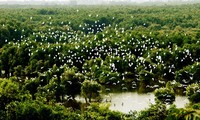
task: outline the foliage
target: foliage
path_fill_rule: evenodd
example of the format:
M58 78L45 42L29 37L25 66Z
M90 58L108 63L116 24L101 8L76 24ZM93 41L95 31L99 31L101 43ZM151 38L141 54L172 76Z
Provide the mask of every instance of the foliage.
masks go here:
M94 81L90 80L92 81L86 80L85 80L82 85L81 88L81 93L84 98L85 98L87 104L88 101L91 102L92 98L94 99L99 97L100 95L101 85L96 82L97 81Z
M100 95L101 85L96 82L97 81L94 81L90 80L92 81L86 80L85 80L82 85L81 88L81 93L84 98L85 98L86 102L87 104L87 102L91 102L92 98L94 99L100 97Z
M92 103L87 110L87 112L84 112L84 120L89 119L93 119L108 120L120 120L124 118L122 118L123 114L122 113L115 111L110 111L109 109L109 105L94 103Z
M168 103L172 104L175 100L175 94L173 90L168 88L160 88L155 90L155 95L156 99L164 103Z
M66 95L70 96L74 99L76 95L80 94L81 92L81 83L83 82L84 78L84 76L80 73L74 73L76 72L72 69L70 69L66 71L62 74L61 83L62 86L63 84L64 90L62 91L65 91L64 95Z
M190 108L179 109L174 107L167 110L163 104L159 103L155 105L151 105L150 108L138 113L133 113L132 118L145 119L188 119L197 117L199 104L200 53L200 23L200 4L189 4L191 5L169 6L86 6L88 7L77 6L73 7L53 6L46 7L42 6L11 6L1 6L0 11L1 15L0 20L0 102L0 119L95 119L128 119L128 117L118 112L111 111L99 105L88 105L87 111L73 111L67 108L63 105L71 100L74 101L77 95L83 96L87 103L100 98L101 85L110 88L115 86L122 90L132 90L136 88L139 92L148 92L160 88L155 91L155 95L159 101L165 101L170 98L170 103L174 101L174 92L184 94L186 89L186 94L190 100L194 105ZM162 88L168 83L167 88Z
M20 95L19 86L15 83L11 82L10 80L2 79L0 81L0 102L1 106L0 104L0 109L3 110L5 109L6 105L13 101L20 101Z
M149 108L144 110L140 112L139 113L137 119L140 120L142 119L147 120L156 120L165 119L167 116L167 110L165 105L160 102L157 103L153 105L152 103Z
M28 101L24 102L13 102L9 104L6 108L7 110L6 115L8 120L28 120L36 120L34 119L43 120L48 120L61 119L65 120L69 119L72 120L76 120L80 119L80 116L79 116L71 110L58 105L53 106L47 105L44 104L38 101Z
M200 102L200 84L193 84L189 85L186 89L186 94L188 98L192 103L196 103Z
M180 108L181 109L176 108L173 104L168 110L168 115L166 119L167 120L173 120L171 119L176 120L182 119L189 120L195 120L200 118L199 112L198 114L195 110L190 109L186 109Z

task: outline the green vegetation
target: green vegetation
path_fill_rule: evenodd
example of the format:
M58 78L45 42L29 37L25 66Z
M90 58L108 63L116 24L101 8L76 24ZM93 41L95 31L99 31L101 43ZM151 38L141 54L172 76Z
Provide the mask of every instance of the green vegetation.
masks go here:
M91 102L91 99L94 98L98 98L100 95L101 85L99 84L95 81L91 81L85 80L82 85L81 89L81 93L84 98L85 98L87 104L88 101Z
M199 103L200 101L200 84L192 84L187 87L186 95L187 95L189 100L193 103Z
M134 119L139 120L143 119L153 120L168 119L166 120L181 119L196 120L200 119L200 62L200 4L192 4L194 5L171 6L89 6L85 7L81 6L76 6L72 7L66 6L47 7L37 6L24 6L13 8L1 6L0 11L1 15L0 20L0 119L13 120L27 120L45 119L88 120L98 119L103 120ZM110 90L116 89L119 91L137 91L142 93L155 91L157 102L149 106L149 108L139 112L134 112L127 114L109 110L109 106L101 103L101 94L104 88ZM173 103L176 94L186 95L191 103L184 108L177 108L173 104L168 108L165 103ZM86 103L78 103L75 98L79 95L86 99Z
M155 92L155 96L156 98L164 103L173 103L175 100L175 96L174 91L168 88L158 88L160 89L156 89Z

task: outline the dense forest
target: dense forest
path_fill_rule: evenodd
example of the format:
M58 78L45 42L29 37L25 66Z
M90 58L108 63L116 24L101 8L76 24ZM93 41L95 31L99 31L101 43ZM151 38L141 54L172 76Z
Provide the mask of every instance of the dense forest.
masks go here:
M194 5L167 6L169 5L157 6L77 6L14 6L0 6L0 119L5 120L92 120L179 120L200 120L200 13L200 4L192 4ZM109 104L101 103L102 98L100 94L112 91L136 91L140 93L154 92L156 103L151 105L145 110L131 112L127 114L116 111L109 110ZM175 95L182 95L187 96L190 102L185 108L177 108L173 103L175 99ZM75 99L78 94L86 99L84 103L79 102Z

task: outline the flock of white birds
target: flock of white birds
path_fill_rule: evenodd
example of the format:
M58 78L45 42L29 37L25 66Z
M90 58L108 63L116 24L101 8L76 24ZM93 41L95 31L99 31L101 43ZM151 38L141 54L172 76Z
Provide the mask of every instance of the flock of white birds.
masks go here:
M53 27L52 16L46 21L41 21L40 25L48 25L51 27L44 31L34 32L31 38L24 35L22 35L20 40L13 40L15 45L19 47L25 44L28 46L32 44L33 41L29 40L34 38L34 41L39 43L40 47L35 50L35 46L31 46L28 50L29 51L28 55L31 57L38 52L48 53L47 51L50 47L54 52L54 54L47 54L48 57L61 62L62 65L66 64L66 63L72 66L77 65L84 64L87 60L100 58L110 56L110 61L109 66L112 72L117 72L116 64L111 60L115 58L120 58L124 62L128 63L128 66L134 70L135 72L140 66L144 66L144 70L150 71L148 72L153 73L158 66L162 67L164 71L163 76L166 76L170 74L175 75L176 65L172 63L166 66L165 61L160 54L163 50L162 45L166 44L164 40L161 42L150 37L152 33L150 32L148 36L143 34L142 39L144 40L139 40L133 36L123 28L119 28L118 25L112 26L111 24L107 25L104 23L99 24L99 20L94 21L94 25L86 24L80 24L79 27L82 31L76 31L71 28L71 22L65 23L64 21L60 21L60 25L68 29L65 31L57 30ZM193 58L190 49L185 49L184 51L180 51L177 46L173 46L170 41L166 49L168 53L163 52L165 57L172 56L175 52L184 55L180 58L178 57L174 58L180 62L189 61L199 64L199 58ZM73 47L75 49L71 50L69 49L67 54L59 51L66 45ZM148 51L155 51L156 50L154 59ZM126 79L124 77L127 73L127 71L121 74L122 80ZM155 60L156 63L148 63L149 58L151 60ZM98 33L101 33L102 37L102 41L98 37ZM124 36L130 37L131 38L125 41ZM88 73L83 67L82 73ZM160 84L166 84L165 81L159 81ZM146 86L156 88L160 85L155 85L153 86ZM110 45L110 41L114 41L114 45ZM110 35L110 29L115 31ZM12 43L5 40L5 43L11 44ZM101 60L101 65L103 65L105 61ZM135 87L137 83L133 82L133 87ZM30 20L34 19L34 17L29 17ZM100 66L96 65L96 67L98 70ZM91 17L90 13L87 17ZM87 31L86 35L83 31ZM121 62L118 59L117 63ZM114 86L118 83L113 83ZM99 16L97 13L96 15L98 18ZM133 29L131 26L129 30ZM143 55L147 53L146 57ZM134 65L135 60L137 64ZM168 37L167 33L165 37ZM136 56L135 53L139 53ZM90 65L90 71L92 68ZM109 74L105 75L109 77ZM24 31L22 29L22 34ZM105 72L101 74L106 74ZM120 73L117 75L120 76ZM154 78L151 80L154 81ZM17 29L14 31L18 31ZM79 10L76 11L79 12ZM115 19L115 17L112 18ZM144 75L147 76L147 74Z

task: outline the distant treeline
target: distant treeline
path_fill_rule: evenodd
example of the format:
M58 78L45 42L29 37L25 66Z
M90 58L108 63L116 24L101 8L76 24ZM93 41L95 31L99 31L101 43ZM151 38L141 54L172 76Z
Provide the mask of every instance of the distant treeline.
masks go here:
M138 0L140 1L136 0L58 0L60 1L54 0L49 1L47 0L36 0L38 1L30 0L25 0L27 1L21 0L17 0L9 1L3 0L5 1L0 1L0 4L3 5L48 5L67 5L71 6L82 5L143 5L147 6L152 5L175 5L188 4L192 4L199 3L200 1L200 0Z

